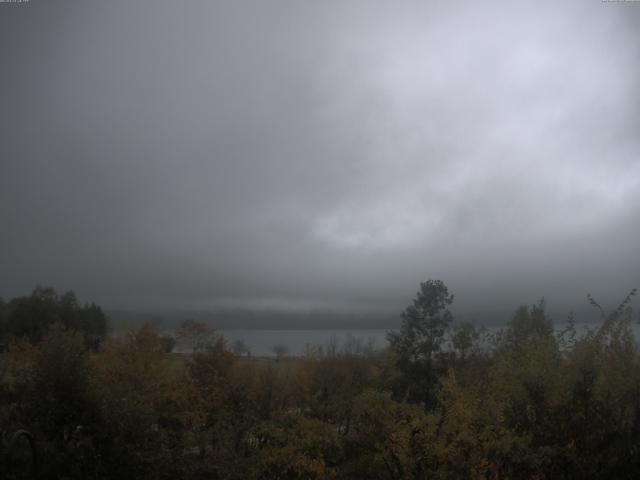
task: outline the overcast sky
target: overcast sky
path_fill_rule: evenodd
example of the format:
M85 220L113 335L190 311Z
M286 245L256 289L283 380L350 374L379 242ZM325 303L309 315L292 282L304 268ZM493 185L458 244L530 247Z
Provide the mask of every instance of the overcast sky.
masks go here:
M400 2L346 1L32 1L18 4L0 3L0 297L27 294L37 282L110 306L192 306L225 305L356 309L371 306L399 311L413 296L420 281L439 277L457 294L457 302L470 308L508 308L546 296L552 305L581 306L588 291L612 305L640 280L640 3L604 3L600 1L430 1Z

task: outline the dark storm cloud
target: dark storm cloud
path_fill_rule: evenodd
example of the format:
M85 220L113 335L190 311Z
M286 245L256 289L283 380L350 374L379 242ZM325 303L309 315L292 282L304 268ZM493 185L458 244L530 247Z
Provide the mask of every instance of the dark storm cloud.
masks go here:
M401 307L424 278L443 278L467 305L513 304L543 296L570 303L592 290L613 299L640 282L640 251L637 240L640 215L639 111L640 5L591 2L536 2L528 5L505 2L406 2L401 5L369 2L32 2L0 5L0 133L0 221L2 225L0 291L3 297L23 293L40 281L113 305L266 304L355 307L367 304Z

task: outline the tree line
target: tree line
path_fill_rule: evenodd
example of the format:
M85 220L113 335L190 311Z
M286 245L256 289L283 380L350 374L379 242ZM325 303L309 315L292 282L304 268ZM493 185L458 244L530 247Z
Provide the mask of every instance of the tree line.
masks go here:
M149 324L117 336L107 336L106 318L95 305L80 306L73 296L38 287L32 296L0 303L3 351L0 355L0 428L7 432L26 430L33 436L39 455L38 475L42 478L221 479L511 479L636 478L640 471L640 353L632 331L631 293L612 313L605 313L593 297L588 300L602 312L602 324L580 335L572 317L560 331L554 328L543 303L517 308L508 325L495 335L482 334L472 324L456 324L449 309L454 299L442 281L423 281L414 301L402 312L399 331L389 333L389 348L375 351L353 342L340 348L319 346L298 357L284 357L277 361L236 355L223 337L193 324L185 324L180 334L196 338L193 355L170 354L166 339ZM0 467L15 477L27 470L18 457L29 454L25 446L9 451L4 445Z

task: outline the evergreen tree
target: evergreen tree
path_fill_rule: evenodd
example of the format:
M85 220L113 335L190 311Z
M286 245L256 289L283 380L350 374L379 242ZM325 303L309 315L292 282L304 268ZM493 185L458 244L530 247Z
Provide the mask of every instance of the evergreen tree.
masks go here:
M387 336L392 350L396 355L399 368L405 377L406 385L405 395L411 399L424 401L425 408L429 408L435 400L434 389L436 378L436 362L442 350L442 345L447 331L453 319L449 306L453 303L454 296L449 294L447 286L440 280L428 280L420 284L420 289L412 303L401 314L402 322L400 332L389 332Z

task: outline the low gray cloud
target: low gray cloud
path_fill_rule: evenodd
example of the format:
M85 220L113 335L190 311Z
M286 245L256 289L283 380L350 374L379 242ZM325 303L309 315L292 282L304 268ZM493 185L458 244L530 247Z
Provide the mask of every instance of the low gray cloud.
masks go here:
M525 5L508 2L291 2L33 1L22 4L0 4L0 139L0 296L23 294L37 283L49 284L110 305L160 305L321 306L344 309L402 307L425 278L443 278L467 308L507 307L544 296L564 307L582 299L589 290L612 302L640 282L640 248L637 241L640 216L639 105L640 4L542 1Z

